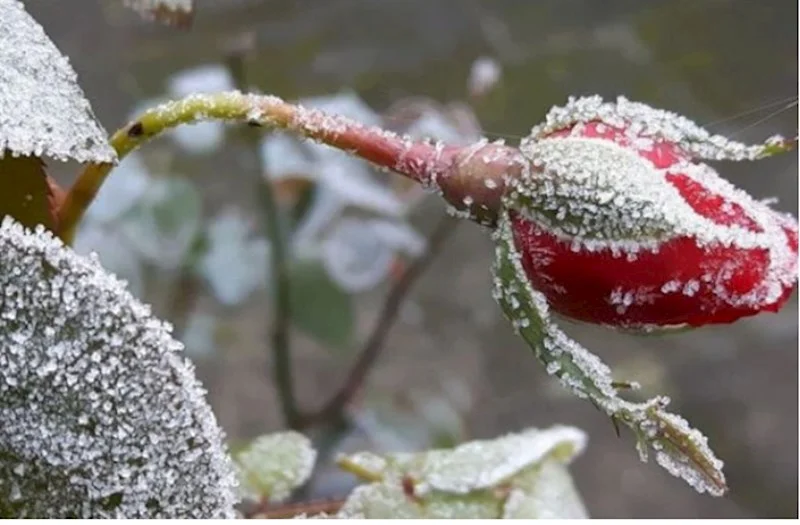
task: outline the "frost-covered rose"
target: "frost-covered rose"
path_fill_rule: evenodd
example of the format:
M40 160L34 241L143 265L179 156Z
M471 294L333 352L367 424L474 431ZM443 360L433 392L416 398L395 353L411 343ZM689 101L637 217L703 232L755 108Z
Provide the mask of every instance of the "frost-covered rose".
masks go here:
M603 103L598 96L570 101L566 108L553 108L544 124L536 127L520 148L530 167L511 183L505 202L524 269L533 287L544 294L553 310L575 319L634 330L643 330L725 323L765 311L776 311L788 300L797 279L797 220L778 212L728 183L710 166L697 159L736 160L756 159L765 153L765 146L746 147L709 134L682 117L620 98L616 103Z

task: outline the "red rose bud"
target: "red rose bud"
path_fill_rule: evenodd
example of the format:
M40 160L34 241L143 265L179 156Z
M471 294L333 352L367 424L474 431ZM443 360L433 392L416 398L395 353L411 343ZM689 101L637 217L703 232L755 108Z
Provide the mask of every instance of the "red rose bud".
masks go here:
M616 103L603 103L599 97L570 100L566 107L552 109L543 125L535 127L519 149L531 165L521 176L506 179L509 189L504 202L512 222L514 241L522 257L523 268L533 287L544 294L555 311L578 320L640 331L731 322L764 311L777 311L789 298L797 280L798 226L795 218L776 212L719 177L715 170L697 159L755 160L781 147L778 138L759 146L747 146L710 134L683 117L620 98Z

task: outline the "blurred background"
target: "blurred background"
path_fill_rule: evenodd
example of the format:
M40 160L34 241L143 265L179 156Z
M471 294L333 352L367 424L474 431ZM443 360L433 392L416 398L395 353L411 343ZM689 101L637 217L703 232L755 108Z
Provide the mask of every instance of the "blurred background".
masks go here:
M463 142L484 134L514 143L567 95L622 95L683 114L715 131L746 142L758 142L775 133L794 136L797 128L797 3L792 1L710 0L461 0L198 0L193 29L181 31L143 22L116 2L28 0L27 7L71 61L101 122L112 132L155 101L196 91L232 89L241 70L250 88L315 105L398 130ZM317 408L338 388L390 291L408 266L426 253L426 238L443 216L439 201L348 159L269 133L256 144L239 131L213 125L188 128L152 143L121 165L82 226L77 248L98 251L104 264L129 281L132 289L175 327L209 392L210 401L234 445L283 426L271 374L269 252L253 181L268 176L291 220L292 265L297 274L293 350L297 396L303 409ZM798 484L798 316L796 295L781 312L678 335L635 338L588 326L564 325L567 332L609 362L620 376L640 380L644 395L669 394L675 410L705 432L725 465L731 492L725 499L700 495L656 466L639 463L630 434L618 438L606 416L574 398L548 377L502 317L490 294L492 243L480 227L458 224L402 305L378 361L348 412L348 426L325 441L328 451L415 450L559 423L578 426L589 433L589 447L571 469L592 517L797 517ZM779 197L778 208L797 214L797 155L785 155L751 164L721 165L722 175L760 198ZM323 465L302 498L337 497L347 493L353 479ZM75 166L52 165L54 175L64 184L74 176Z

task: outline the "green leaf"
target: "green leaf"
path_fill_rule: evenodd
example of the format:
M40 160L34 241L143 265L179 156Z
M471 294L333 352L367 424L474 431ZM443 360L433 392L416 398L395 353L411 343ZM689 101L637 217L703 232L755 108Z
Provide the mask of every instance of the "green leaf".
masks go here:
M348 498L337 517L344 518L481 518L488 519L505 517L526 518L586 518L586 512L565 465L584 449L586 438L580 430L570 427L556 426L546 430L531 429L490 440L471 441L450 449L440 449L417 453L388 454L383 456L368 452L339 457L338 463L340 467L371 483L356 489Z
M54 226L54 210L50 210L50 190L48 186L44 164L39 158L22 156L14 157L7 151L4 157L0 158L0 219L8 215L13 217L24 226L31 228L41 223L47 228L52 230Z
M297 328L326 346L341 350L347 348L352 340L355 316L351 296L339 288L329 277L320 260L294 260L290 269L291 319Z
M720 496L728 491L721 461L717 459L700 432L690 427L684 419L665 410L669 399L659 396L641 403L636 403L620 398L616 386L628 383L615 381L608 366L588 350L566 336L550 319L548 303L544 295L532 288L521 265L521 256L514 243L510 217L506 211L500 216L494 238L497 244L494 268L494 296L517 332L530 346L549 374L557 376L563 385L577 396L588 400L611 418L615 428L619 422L631 428L637 438L637 448L643 461L647 459L648 449L652 449L659 464L672 474L685 480L698 491Z
M296 432L284 432L259 437L237 454L235 458L239 472L240 488L243 496L257 501L263 499L273 502L279 502L288 498L295 489L307 481L313 470L317 454L308 438Z

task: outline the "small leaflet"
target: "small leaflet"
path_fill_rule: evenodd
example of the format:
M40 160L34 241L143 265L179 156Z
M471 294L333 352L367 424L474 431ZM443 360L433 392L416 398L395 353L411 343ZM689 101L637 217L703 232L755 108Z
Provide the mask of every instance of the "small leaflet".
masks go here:
M313 470L317 454L308 438L297 432L284 432L258 437L235 458L238 466L241 491L244 497L259 501L263 498L273 503L280 502L288 498L292 492L308 480Z
M61 54L45 33L42 27L25 11L22 3L15 0L0 0L0 157L6 149L15 155L49 156L59 160L71 159L81 162L114 163L117 156L107 141L107 134L97 121L88 102L77 82L77 76L66 57Z
M649 449L655 450L657 462L672 474L685 480L698 491L721 497L728 489L722 469L723 465L710 448L704 435L689 426L683 418L665 411L670 399L658 396L643 403L630 402L619 397L610 368L591 352L566 336L551 320L546 298L530 286L521 264L521 255L515 247L509 214L505 212L501 217L495 232L496 254L494 269L494 296L514 328L531 347L550 375L556 375L565 387L579 397L590 400L597 408L611 417L615 425L621 423L631 428L637 439L637 448L643 461L647 459Z

